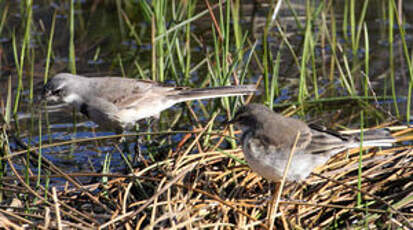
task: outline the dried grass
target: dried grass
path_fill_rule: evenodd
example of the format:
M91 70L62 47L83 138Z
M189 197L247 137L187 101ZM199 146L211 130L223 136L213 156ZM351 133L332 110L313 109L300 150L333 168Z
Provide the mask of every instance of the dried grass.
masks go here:
M268 229L272 197L276 195L270 184L234 159L243 159L242 151L238 149L234 150L216 151L214 147L203 150L201 142L205 128L192 134L181 143L177 151L169 154L170 158L157 162L153 162L144 168L137 168L133 175L88 173L66 174L59 170L50 162L42 158L46 168L52 172L51 177L71 178L66 189L56 190L56 196L42 188L35 189L21 176L4 178L2 191L15 199L13 204L3 206L0 212L2 227L11 229L17 226L30 226L38 228L68 228L81 229L100 228L117 229L122 226L126 229L177 228ZM412 218L413 170L412 166L413 152L412 145L401 145L385 150L371 149L363 156L361 189L357 189L358 179L358 163L359 151L356 149L351 152L338 154L326 164L314 171L312 176L300 184L287 184L282 193L274 224L277 229L322 229L327 228L364 227L372 229L392 228L411 229ZM98 183L83 185L75 181L80 175L99 178L107 176L111 179L106 184ZM412 142L413 138L411 130L406 128L394 135L403 135L400 140ZM9 164L16 175L20 173L14 166L20 164L17 157L8 158ZM221 134L210 137L222 141ZM30 180L35 182L36 176L31 173ZM361 199L358 206L358 193Z

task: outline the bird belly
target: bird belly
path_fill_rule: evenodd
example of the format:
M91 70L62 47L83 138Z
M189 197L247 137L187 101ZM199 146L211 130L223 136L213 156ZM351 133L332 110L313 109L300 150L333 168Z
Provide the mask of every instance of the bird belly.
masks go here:
M253 134L247 134L244 140L249 140L243 142L244 144L243 149L245 158L251 169L266 179L276 182L281 180L288 161L290 152L285 150L263 146L258 139L249 138L248 136ZM312 172L314 168L326 162L330 157L323 155L304 154L305 150L300 149L293 153L294 154L287 174L286 181L298 181L303 180Z
M274 181L279 181L282 177L282 170L280 167L280 161L274 161L270 155L266 153L265 147L259 143L259 140L251 138L253 136L252 132L246 132L243 137L243 150L245 159L252 170L257 173L261 176L269 180Z
M152 103L142 103L138 105L124 109L120 110L115 116L125 127L132 126L138 121L146 118L158 116L162 111L174 105L174 103L157 103L156 101L152 101Z
M288 175L288 180L293 181L298 181L303 180L308 177L313 170L317 167L325 163L329 158L328 156L324 155L315 155L301 152L297 152L293 157L289 170Z

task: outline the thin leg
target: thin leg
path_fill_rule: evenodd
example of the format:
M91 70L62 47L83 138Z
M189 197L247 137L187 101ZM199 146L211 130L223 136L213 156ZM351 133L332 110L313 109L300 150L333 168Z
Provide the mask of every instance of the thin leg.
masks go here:
M135 152L132 162L132 166L136 166L142 156L141 145L142 138L141 136L137 136L135 144L135 149L134 147Z

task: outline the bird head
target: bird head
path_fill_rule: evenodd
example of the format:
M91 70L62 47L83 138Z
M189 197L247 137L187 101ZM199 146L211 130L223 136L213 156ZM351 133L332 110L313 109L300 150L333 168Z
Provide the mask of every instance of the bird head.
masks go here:
M227 122L227 123L231 124L235 124L240 126L243 127L256 127L261 124L261 117L270 111L271 112L266 106L258 104L249 104L240 108L236 113L233 119Z
M58 74L48 81L46 85L44 85L42 92L42 99L48 102L78 104L81 102L81 96L79 92L82 87L81 85L85 83L86 78L66 73Z

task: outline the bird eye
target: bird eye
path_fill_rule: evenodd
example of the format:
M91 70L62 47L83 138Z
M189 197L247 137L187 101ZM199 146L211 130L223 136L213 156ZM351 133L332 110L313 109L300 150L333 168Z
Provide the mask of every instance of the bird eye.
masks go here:
M62 95L63 91L62 88L58 88L60 89L53 90L52 93L54 95Z

